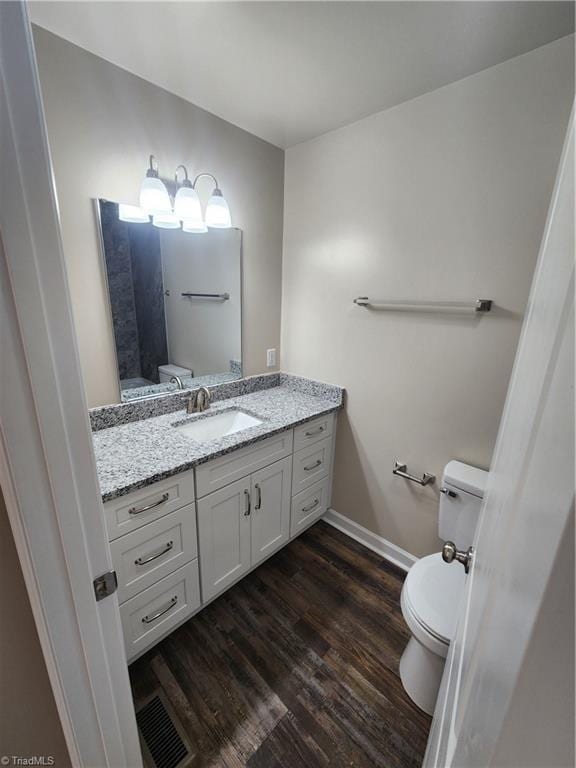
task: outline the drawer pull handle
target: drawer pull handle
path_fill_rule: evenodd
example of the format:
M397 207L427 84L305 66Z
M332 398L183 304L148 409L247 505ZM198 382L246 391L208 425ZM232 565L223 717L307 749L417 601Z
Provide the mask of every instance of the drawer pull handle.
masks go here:
M141 566L149 563L157 559L173 549L173 541L169 541L163 549L151 555L142 557L138 557L135 561L135 565Z
M305 436L308 437L314 436L320 434L324 431L325 427L321 426L316 429L317 430L307 431L305 432Z
M262 493L260 485L257 482L255 485L255 489L258 493L257 500L255 504L255 510L259 510L261 508L262 498Z
M304 466L303 469L306 471L310 471L317 468L318 467L322 464L322 462L319 458L314 464L308 466Z
M251 503L250 494L248 490L244 489L245 503L245 507L244 516L249 516L251 513Z
M311 511L316 508L319 504L320 502L318 498L316 498L312 504L306 507L302 507L302 512L307 513Z
M164 493L160 499L152 503L140 508L133 507L128 510L129 515L137 515L150 510L161 505L165 503L169 500L169 493Z
M150 624L172 609L176 605L178 601L178 597L174 595L166 607L161 609L157 612L151 615L147 615L143 617L141 621L146 624Z

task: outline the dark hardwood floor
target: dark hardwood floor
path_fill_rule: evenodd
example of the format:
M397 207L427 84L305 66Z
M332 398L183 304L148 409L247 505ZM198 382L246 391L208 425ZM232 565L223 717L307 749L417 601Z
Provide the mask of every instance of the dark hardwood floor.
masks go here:
M431 719L415 707L404 692L398 674L399 659L409 636L398 606L404 573L325 523L320 521L138 660L129 668L136 707L160 688L169 699L195 751L190 766L222 766L226 768L297 768L311 766L343 766L405 768L421 765Z

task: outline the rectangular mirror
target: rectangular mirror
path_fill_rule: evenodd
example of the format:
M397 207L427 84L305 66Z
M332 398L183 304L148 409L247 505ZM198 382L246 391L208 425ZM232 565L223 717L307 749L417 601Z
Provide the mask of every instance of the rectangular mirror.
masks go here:
M241 347L241 231L237 229L209 229L207 233L194 234L178 229L160 229L149 223L129 223L119 219L117 203L100 199L96 202L115 342L120 392L122 402L173 392L180 388L211 385L242 378Z

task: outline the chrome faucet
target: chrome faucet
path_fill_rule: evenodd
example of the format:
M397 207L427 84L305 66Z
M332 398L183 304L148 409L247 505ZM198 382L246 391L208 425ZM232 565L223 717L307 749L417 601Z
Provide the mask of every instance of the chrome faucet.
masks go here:
M211 396L209 390L205 387L200 387L197 391L193 392L187 400L186 407L187 414L191 414L205 411L209 408Z
M181 379L178 375L173 375L170 379L170 383L176 383L178 387L180 390L184 389L183 383Z

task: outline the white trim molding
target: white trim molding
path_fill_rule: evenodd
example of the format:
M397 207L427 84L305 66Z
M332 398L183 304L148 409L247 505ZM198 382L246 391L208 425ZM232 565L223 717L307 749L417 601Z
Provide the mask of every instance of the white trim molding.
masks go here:
M380 555L385 559L403 570L408 571L418 558L384 538L376 534L352 520L337 512L333 509L329 509L322 519L343 533Z

